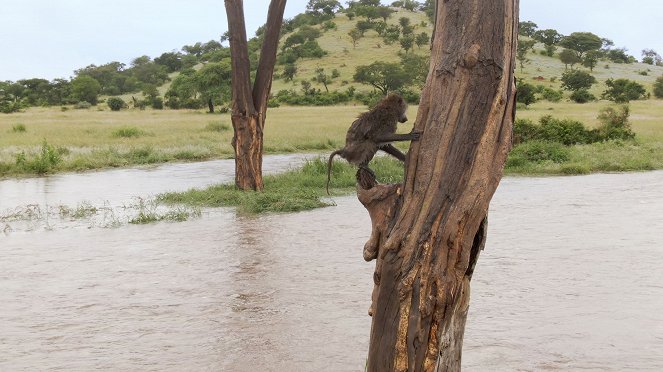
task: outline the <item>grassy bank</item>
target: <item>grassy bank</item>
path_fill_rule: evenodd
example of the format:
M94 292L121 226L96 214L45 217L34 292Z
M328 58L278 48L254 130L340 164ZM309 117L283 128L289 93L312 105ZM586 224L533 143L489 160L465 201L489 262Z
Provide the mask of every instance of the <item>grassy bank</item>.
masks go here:
M265 192L246 192L238 191L232 184L217 185L202 189L193 189L185 192L160 194L156 199L160 202L166 204L180 204L198 207L215 207L230 206L237 207L240 212L250 214L268 212L293 212L312 209L330 205L330 201L324 200L326 196L326 162L320 158L307 161L302 167L279 174L264 177ZM356 169L344 162L334 162L332 169L332 178L330 186L331 195L342 195L354 192L355 188L355 177ZM373 160L372 167L381 182L390 183L402 181L403 173L403 167L398 161L381 157Z
M179 161L195 161L233 157L231 144L232 131L229 114L206 114L200 111L146 110L130 110L118 112L97 109L60 111L54 108L33 108L25 112L0 116L0 177L87 170ZM563 151L568 152L562 161L512 161L506 170L508 174L573 174L594 172L663 169L663 101L659 100L632 101L630 122L636 134L636 142L612 142L587 145L575 145ZM319 152L326 153L341 146L348 126L365 107L359 105L323 107L282 107L269 109L265 135L265 153ZM539 102L517 113L518 118L537 120L544 115L579 120L590 128L598 126L597 116L600 109L610 105L607 101L585 104ZM416 106L411 106L407 115L413 120L416 116ZM410 131L411 123L401 126L400 132Z

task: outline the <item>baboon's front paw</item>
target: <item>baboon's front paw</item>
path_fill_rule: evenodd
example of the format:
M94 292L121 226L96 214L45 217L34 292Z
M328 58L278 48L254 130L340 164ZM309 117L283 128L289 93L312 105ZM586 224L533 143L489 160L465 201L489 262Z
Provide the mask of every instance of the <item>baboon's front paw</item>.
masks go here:
M414 130L410 133L412 137L412 141L417 141L421 138L422 132L423 131L414 131Z

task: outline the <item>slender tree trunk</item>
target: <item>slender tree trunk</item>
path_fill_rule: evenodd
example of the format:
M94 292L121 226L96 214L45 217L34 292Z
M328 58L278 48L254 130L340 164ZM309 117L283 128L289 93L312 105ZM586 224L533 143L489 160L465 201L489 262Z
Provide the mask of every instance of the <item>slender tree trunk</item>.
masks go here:
M510 149L515 102L514 72L518 22L518 0L438 0L429 74L421 98L415 129L423 131L422 139L412 144L406 164L406 177L403 185L378 185L373 182L361 182L358 186L358 199L368 208L373 224L373 232L364 249L365 259L377 258L374 278L375 284L370 312L373 316L368 361L368 371L459 371L463 337L469 302L470 280L480 251L485 243L488 206L502 176L503 167ZM371 177L360 172L358 179L364 180Z
M208 105L209 113L214 113L214 104L212 98L209 98L208 101Z
M225 4L228 21L228 29L231 53L232 75L232 110L231 119L234 130L232 143L235 153L235 182L238 189L259 191L263 189L262 168L263 132L267 107L267 102L270 92L280 32L286 0L272 0L269 7L264 39L253 87L251 87L249 55L242 0L225 0Z

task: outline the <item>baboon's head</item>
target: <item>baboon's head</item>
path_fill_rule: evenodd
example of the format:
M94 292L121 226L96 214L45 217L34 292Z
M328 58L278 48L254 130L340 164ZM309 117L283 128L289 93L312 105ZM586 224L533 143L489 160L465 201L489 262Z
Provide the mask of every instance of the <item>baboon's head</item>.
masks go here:
M398 122L403 123L407 122L408 119L406 114L408 106L404 99L398 94L392 93L383 100L382 105L385 107L391 108L397 116Z

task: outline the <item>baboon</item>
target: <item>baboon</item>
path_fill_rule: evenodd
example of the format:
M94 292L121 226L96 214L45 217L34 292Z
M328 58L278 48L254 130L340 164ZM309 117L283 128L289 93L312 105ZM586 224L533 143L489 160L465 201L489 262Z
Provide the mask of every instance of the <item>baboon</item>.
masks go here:
M379 102L374 108L367 112L363 113L353 122L346 135L346 145L341 149L335 151L329 156L327 174L327 194L329 194L329 187L332 162L335 155L339 155L350 163L371 172L368 165L378 150L382 150L404 162L406 155L390 143L394 141L417 141L422 133L413 131L407 134L396 134L397 122L403 123L408 120L406 114L407 104L399 94L391 94Z

